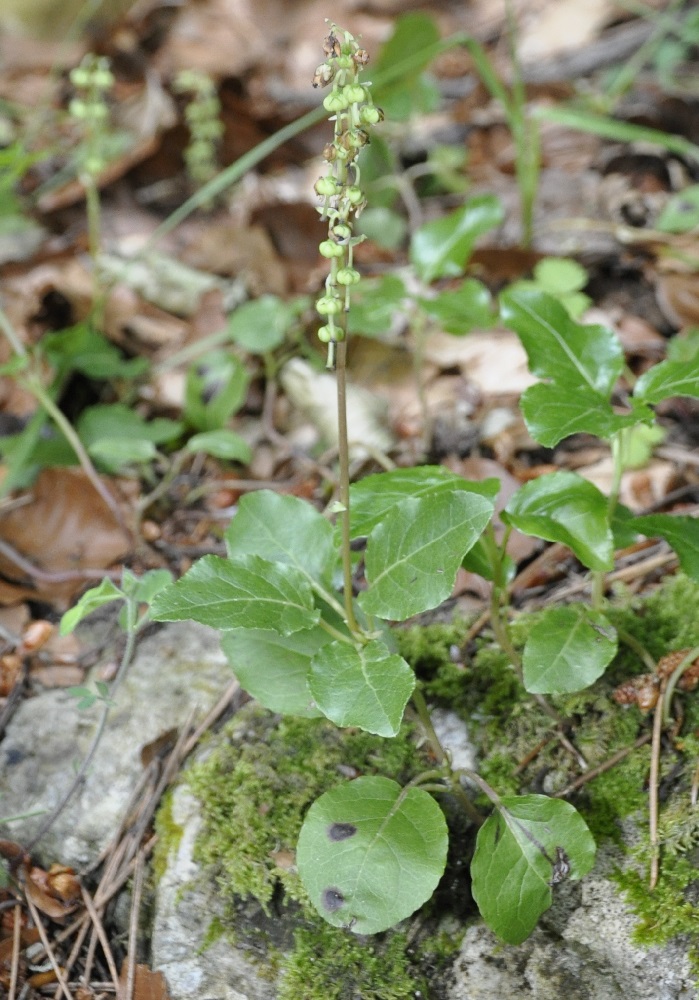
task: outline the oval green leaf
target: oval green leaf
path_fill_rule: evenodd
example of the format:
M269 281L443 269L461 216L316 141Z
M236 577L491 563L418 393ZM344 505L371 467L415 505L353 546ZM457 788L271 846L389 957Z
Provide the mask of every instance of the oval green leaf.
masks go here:
M602 675L616 654L618 646L616 631L603 614L581 606L568 606L548 609L530 632L523 651L522 662L525 688L532 693L558 693L577 692L589 686Z
M623 428L637 424L640 418L638 413L622 414L615 413L607 397L588 388L577 388L557 383L538 383L526 389L521 398L520 406L528 431L535 440L546 447L553 447L565 438L573 434L584 432L608 440Z
M293 310L284 302L274 295L264 295L254 300L240 305L229 318L228 331L231 338L250 353L261 354L271 351L282 344L293 316Z
M417 788L403 789L395 782L383 777L362 777L323 794L311 807L302 826L297 849L297 860L300 876L314 907L332 925L349 929L359 934L374 934L386 930L411 914L430 898L440 879L446 862L448 831L441 809L428 793Z
M239 435L231 430L219 429L193 435L187 442L187 450L191 452L202 452L223 460L238 462L245 465L249 464L252 458L251 446Z
M365 560L366 575L369 587L359 598L359 604L366 613L385 619L402 620L437 606L450 596L458 569L465 554L472 548L493 514L494 502L478 494L454 490L401 501L386 520L374 528L369 537Z
M666 360L654 366L639 377L634 389L634 398L639 399L649 404L654 404L671 397L684 396L695 398L699 398L699 355L689 361Z
M405 708L415 686L415 675L404 659L396 654L391 654L383 642L375 640L358 649L350 644L337 641L323 646L313 658L309 679L309 687L318 707L326 717L341 727L357 727L379 736L392 737L398 733Z
M608 571L613 567L613 537L608 521L607 499L596 487L575 473L563 471L543 475L521 487L510 500L501 515L502 520L526 534L567 545L584 565L593 570Z
M667 541L678 557L682 570L694 580L699 580L699 519L683 515L654 514L630 519L626 526L648 537L659 537Z
M504 212L500 200L492 194L474 196L460 208L446 216L424 224L415 231L411 242L410 259L422 280L428 283L443 277L455 277L462 274L478 237L503 222Z
M313 595L307 580L294 567L269 561L256 556L248 555L229 559L208 555L197 561L181 579L155 596L152 607L152 617L158 621L195 620L219 629L247 628L273 630L284 636L317 625L320 616L313 604Z
M296 497L267 490L259 490L245 496L240 500L238 511L226 531L226 542L229 555L258 555L268 560L293 566L311 582L330 577L337 560L332 525L307 502Z
M541 914L552 904L552 886L567 878L577 880L590 871L594 863L595 844L588 827L571 804L539 795L504 797L500 806L479 830L471 868L473 896L487 925L508 944L521 944L533 930Z
M454 335L463 335L476 328L488 328L492 326L495 318L490 293L483 283L475 279L466 279L456 291L444 291L432 299L422 298L418 300L425 313L438 322L443 330Z
M622 346L613 331L603 326L577 324L557 299L529 284L524 283L512 287L500 296L502 322L517 333L527 353L531 372L538 377L549 379L556 384L574 387L586 387L608 398L623 368L624 358Z
M496 479L473 482L466 480L442 466L421 466L399 469L366 477L350 487L350 504L351 534L353 538L367 536L375 526L382 522L393 508L404 500L436 494L440 492L458 490L479 495L494 501L500 489L500 481Z
M308 682L312 658L330 639L326 631L318 626L285 637L274 631L236 629L224 632L221 637L221 646L243 688L266 708L284 715L316 718L322 714L314 705Z

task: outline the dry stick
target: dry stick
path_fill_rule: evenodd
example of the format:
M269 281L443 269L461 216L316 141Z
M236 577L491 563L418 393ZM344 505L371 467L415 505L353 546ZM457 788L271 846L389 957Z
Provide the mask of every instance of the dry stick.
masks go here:
M26 902L35 925L62 992L66 1000L74 1000L51 946L39 913L29 894L25 894Z
M129 924L128 953L129 959L127 969L126 994L124 1000L133 1000L136 966L136 953L139 916L143 883L143 856L140 850L135 859L135 866L132 895L132 901Z
M102 580L105 576L115 580L121 578L121 572L99 569L91 569L56 571L43 570L25 557L4 540L0 540L0 554L33 579L49 583L57 583L96 579Z
M103 951L115 989L118 989L119 979L116 967L107 936L102 923L100 914L95 906L91 896L84 886L82 888L83 899L102 947Z
M13 916L13 934L12 959L8 1000L15 1000L19 966L19 959L21 932L21 908L18 903L14 905Z
M651 733L646 733L629 746L622 748L606 760L583 774L557 792L551 794L553 798L564 798L576 791L587 783L613 767L635 750L648 743L651 739Z
M651 760L649 780L649 833L651 854L650 863L649 888L651 891L656 887L659 873L658 813L659 809L659 781L661 738L663 725L663 712L665 700L665 682L662 681L654 714L651 749Z

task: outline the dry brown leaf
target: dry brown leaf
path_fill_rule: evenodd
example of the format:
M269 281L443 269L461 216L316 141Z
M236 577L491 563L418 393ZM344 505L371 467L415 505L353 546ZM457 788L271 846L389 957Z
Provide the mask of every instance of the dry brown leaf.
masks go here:
M0 538L40 571L58 573L68 571L101 570L113 564L128 552L129 546L113 515L80 468L43 469L32 489L32 502L0 516ZM51 580L35 576L18 566L5 555L0 557L0 569L6 586L0 588L0 599L7 603L15 603L27 596L65 608L76 593L85 587L86 579L79 577L67 580Z
M135 971L133 993L133 1000L171 1000L164 977L161 972L153 972L146 964L136 964ZM127 994L126 990L129 966L129 960L125 958L120 971L117 994L117 1000L125 1000Z
M433 333L428 336L423 354L427 360L443 368L459 367L466 378L477 385L484 397L519 394L537 381L529 372L526 353L520 341L515 334L508 331L475 331L464 337L455 337L445 333Z

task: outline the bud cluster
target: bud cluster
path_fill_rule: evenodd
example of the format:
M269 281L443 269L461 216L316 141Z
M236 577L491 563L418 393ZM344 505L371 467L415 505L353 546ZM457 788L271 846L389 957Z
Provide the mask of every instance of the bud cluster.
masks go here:
M224 132L224 128L221 118L221 105L214 82L209 75L200 71L187 69L179 72L174 80L174 90L190 96L184 112L186 121L190 134L190 141L184 153L184 157L190 179L196 184L205 184L217 173L217 146Z
M316 301L316 310L325 321L318 331L319 340L330 345L329 366L333 355L334 344L344 339L346 329L336 321L349 310L350 288L360 280L359 272L353 267L353 249L364 237L354 237L353 224L365 205L365 197L360 185L360 171L357 161L358 154L369 141L368 128L383 120L383 112L373 104L368 83L359 83L359 72L368 62L368 52L359 46L351 34L332 25L330 33L324 41L325 60L316 70L313 80L313 87L333 85L323 102L335 124L333 142L326 144L323 154L328 170L315 184L315 191L324 200L319 210L322 219L328 219L328 237L319 244L320 253L330 261L330 272L326 280L325 293Z
M104 154L105 140L108 129L109 109L107 103L107 95L113 88L115 80L107 58L89 54L84 57L79 66L73 69L70 74L70 80L76 92L68 107L71 117L81 124L86 140L86 148L80 170L94 180L100 174L106 165L106 159Z

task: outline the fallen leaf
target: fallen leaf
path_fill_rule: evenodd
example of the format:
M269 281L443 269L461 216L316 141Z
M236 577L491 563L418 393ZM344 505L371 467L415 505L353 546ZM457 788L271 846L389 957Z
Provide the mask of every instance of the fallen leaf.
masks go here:
M135 969L133 992L133 1000L171 1000L164 977L161 972L153 972L146 964L136 964ZM123 963L120 971L117 994L117 1000L125 1000L129 966L128 957Z

